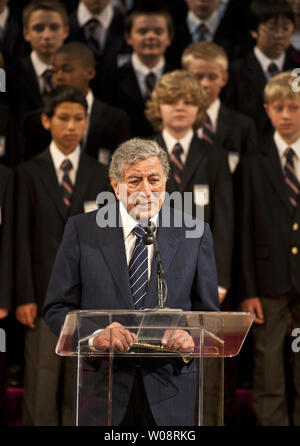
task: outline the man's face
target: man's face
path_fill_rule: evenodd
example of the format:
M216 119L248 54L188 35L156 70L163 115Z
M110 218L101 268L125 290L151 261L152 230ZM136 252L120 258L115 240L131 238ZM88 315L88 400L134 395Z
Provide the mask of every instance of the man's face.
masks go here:
M288 18L280 16L278 19L273 18L259 25L256 32L252 31L251 34L254 39L256 39L256 45L265 55L271 59L276 59L289 47L291 38L294 30L294 25Z
M91 13L96 15L101 13L102 10L109 4L111 0L81 0L81 1L87 8Z
M44 57L48 57L54 54L63 43L68 34L69 30L68 26L64 25L61 15L57 12L39 10L32 13L29 19L28 26L24 28L24 39L31 44L32 49L42 58Z
M199 19L204 20L208 19L211 15L218 7L222 0L185 0L189 9L196 15Z
M4 9L7 5L9 0L0 0L0 12L1 14L4 10Z
M70 85L78 89L86 96L89 86L89 82L95 76L95 71L93 67L88 67L83 64L83 62L74 56L67 54L60 53L54 56L52 65L53 67L53 75L52 77L55 87L62 85Z
M176 137L177 134L184 134L188 132L192 127L196 120L198 116L198 106L194 102L190 94L177 99L171 100L165 103L160 104L160 116L162 120L163 124L163 128Z
M288 143L292 143L296 141L300 136L300 100L285 99L287 100L277 100L269 104L265 105L266 111L271 121L273 126L284 140Z
M163 202L166 183L166 178L160 160L156 157L151 157L145 160L136 161L133 165L125 165L123 179L119 185L111 178L111 183L117 198L121 200L130 215L138 220L148 220L158 213L161 208Z
M44 127L51 132L52 139L61 152L67 155L73 152L82 139L86 124L86 112L84 107L80 103L67 102L63 102L56 107L55 110L54 115L50 118L43 114L42 117L42 122Z
M149 57L162 56L171 42L171 38L168 29L166 17L159 15L152 14L150 15L140 15L135 18L130 33L126 37L127 42L141 59Z
M223 71L219 64L213 61L209 61L202 59L193 59L188 63L187 71L191 72L196 78L205 91L211 104L219 97L219 95L221 90L227 82L228 77L227 72Z

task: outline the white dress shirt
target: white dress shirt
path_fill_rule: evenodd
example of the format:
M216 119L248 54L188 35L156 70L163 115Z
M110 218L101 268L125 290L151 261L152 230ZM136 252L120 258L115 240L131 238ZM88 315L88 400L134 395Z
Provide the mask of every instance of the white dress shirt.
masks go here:
M72 168L69 173L71 182L74 186L76 180L76 176L78 168L80 155L80 146L78 145L74 151L70 154L66 156L58 149L54 141L52 141L49 148L50 152L53 162L59 185L61 184L64 173L60 167L62 163L65 159L69 159L72 164Z
M137 77L138 84L143 97L146 96L146 88L145 79L147 75L151 72L155 74L156 76L156 81L158 81L162 75L165 63L165 59L163 56L157 65L156 65L152 68L151 69L142 63L135 52L131 56L131 62L134 70Z
M210 42L213 41L215 34L221 20L221 17L217 8L210 16L207 20L202 20L197 17L191 10L188 12L187 19L187 26L189 30L192 37L193 42L198 42L198 28L200 24L205 24L207 28L206 40Z
M52 66L46 64L38 58L38 56L35 51L32 51L30 55L31 61L38 80L40 91L43 95L44 89L44 81L42 76L45 71L49 69L52 70Z
M112 6L110 2L100 13L101 14L94 15L90 12L83 2L80 2L77 11L77 19L80 27L84 27L85 24L91 19L97 19L101 25L101 27L99 27L98 34L99 39L101 48L104 47L106 41L107 33L113 19L114 14Z
M168 153L171 158L172 154L172 151L176 143L180 143L182 147L183 151L183 152L180 156L183 165L186 165L185 164L188 154L191 142L194 135L194 133L192 129L190 129L184 137L179 140L175 138L165 129L162 131L162 135L166 145Z
M267 57L257 46L255 46L254 51L254 53L264 73L267 80L269 80L271 77L270 73L268 72L268 68L271 63L272 63L276 64L279 70L282 71L284 66L286 56L284 51L277 59L272 60Z
M277 131L274 134L274 141L278 151L278 153L280 160L281 166L284 173L284 169L286 162L286 157L285 153L287 148L291 148L295 151L295 155L293 159L295 172L297 177L298 181L300 181L300 138L292 144L287 144L282 138Z

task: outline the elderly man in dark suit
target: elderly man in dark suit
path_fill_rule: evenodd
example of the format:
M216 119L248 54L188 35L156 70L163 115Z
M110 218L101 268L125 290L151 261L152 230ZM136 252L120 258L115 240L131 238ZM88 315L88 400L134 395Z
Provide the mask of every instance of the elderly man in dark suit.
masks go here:
M154 141L134 139L123 143L114 153L110 167L110 179L118 202L108 205L106 210L115 209L123 225L100 227L101 220L96 213L78 216L69 220L53 269L44 309L44 316L49 327L58 334L68 312L75 309L119 309L138 310L157 307L156 259L150 247L144 249L145 254L144 267L140 266L141 278L140 295L134 289L130 274L138 238L135 234L137 222L151 220L157 227L157 239L164 268L168 290L167 307L176 309L217 311L219 307L216 271L211 233L208 224L198 220L193 221L195 225L200 224L198 237L188 238L186 231L192 217L165 207L163 203L169 167L166 152ZM134 365L118 373L119 381L114 383L117 389L122 389L123 399L114 387L113 393L116 397L112 415L113 425L194 425L195 400L196 368L194 362L188 368L184 365L176 372L170 363L147 369L146 364L138 368ZM109 328L114 327L112 343L120 350L125 350L132 345L135 336L115 323L94 336L92 347L100 350L108 346ZM189 352L194 346L191 336L186 332L182 339L176 335L166 340L166 348L176 344L176 348ZM176 227L174 221L177 216L189 218L180 227ZM164 225L162 215L168 209L171 223Z

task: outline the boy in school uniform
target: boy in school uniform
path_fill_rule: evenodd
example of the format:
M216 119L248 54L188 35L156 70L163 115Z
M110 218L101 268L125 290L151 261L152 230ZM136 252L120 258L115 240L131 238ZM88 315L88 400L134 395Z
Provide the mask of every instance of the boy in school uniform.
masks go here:
M67 36L69 31L67 12L62 4L55 0L33 0L24 8L22 17L23 25L23 33L25 41L29 43L32 50L29 55L12 65L8 71L7 80L7 91L9 103L12 110L20 121L26 116L26 114L43 106L42 95L52 90L52 56L63 43Z
M295 24L294 14L291 6L287 0L254 0L251 4L249 14L249 26L251 35L256 43L254 49L246 56L232 63L229 70L229 80L227 85L223 90L223 100L226 105L252 118L256 125L258 136L263 136L265 132L271 132L270 122L265 112L263 104L263 91L266 84L271 77L281 72L294 68L294 64L289 58L288 52L286 51L289 47Z
M87 121L86 129L81 142L81 150L101 162L105 165L109 164L111 154L119 144L130 138L131 134L129 116L122 110L111 106L97 99L94 95L90 87L90 83L95 75L95 60L92 51L84 44L80 42L69 42L61 46L53 57L52 63L53 69L53 84L55 87L63 85L70 85L80 90L86 98L88 104ZM42 126L40 118L42 111L37 111L27 116L24 125L24 130L26 141L26 152L27 158L34 156L49 145L51 137L50 133Z
M68 216L95 209L96 205L95 201L98 193L106 189L107 181L106 169L98 162L80 151L80 144L86 125L87 102L81 92L69 86L60 86L45 97L45 108L42 117L43 126L51 132L52 138L49 148L30 160L18 166L16 170L17 213L16 236L16 318L26 327L25 338L25 366L23 420L23 425L72 425L73 369L72 361L64 361L55 354L56 337L51 334L44 321L41 313L52 267L63 233ZM64 385L60 387L62 378Z
M112 96L112 104L125 110L130 117L133 136L146 137L152 136L152 129L144 114L146 100L150 98L153 88L156 83L165 72L173 70L166 62L164 55L167 48L170 45L173 34L173 23L170 14L164 9L157 9L153 7L137 7L126 17L125 26L125 35L127 42L132 48L133 52L129 61L117 70L116 83Z
M192 73L206 92L209 102L204 125L197 132L199 137L205 139L209 142L214 142L223 147L228 152L228 159L231 172L234 172L237 163L242 153L256 149L256 130L255 125L252 119L225 106L220 99L220 94L228 79L228 59L224 49L212 42L200 42L189 45L184 52L182 58L182 64L183 68Z
M284 358L286 354L284 348L288 330L300 326L300 249L300 208L299 204L300 184L300 96L294 84L295 78L290 72L284 72L274 77L267 84L264 91L265 108L275 132L261 140L259 146L260 150L246 155L239 165L240 183L240 195L239 210L240 216L241 250L240 255L243 292L242 310L251 312L255 315L253 335L254 347L253 405L258 425L286 426L291 424L300 426L300 355L293 353L289 345L288 355L292 355L293 380L292 403L292 419L289 418L286 390L287 379Z
M154 88L151 99L147 104L146 115L156 131L161 132L155 137L160 145L166 149L169 154L172 169L172 173L167 183L167 192L177 191L193 193L193 203L204 207L204 219L210 224L214 238L214 242L219 285L220 302L224 299L226 292L230 285L230 276L233 239L233 200L232 181L228 165L226 152L220 148L214 146L204 140L200 140L194 131L203 123L208 102L205 92L192 74L182 70L176 70L170 73L165 74Z

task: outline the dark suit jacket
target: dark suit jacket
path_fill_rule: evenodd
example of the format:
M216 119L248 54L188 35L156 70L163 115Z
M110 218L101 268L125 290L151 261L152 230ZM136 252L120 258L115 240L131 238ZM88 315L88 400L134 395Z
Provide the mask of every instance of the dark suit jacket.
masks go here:
M21 134L21 130L17 121L6 104L0 104L0 137L3 138L4 144L4 152L2 156L0 156L0 162L9 167L13 167L22 159L23 153L24 143L23 138Z
M129 118L124 111L111 106L95 98L92 108L89 123L87 138L85 143L83 149L87 154L98 160L98 152L100 148L106 149L111 153L117 148L119 144L130 138L131 134L130 123ZM27 160L38 154L48 146L51 140L51 136L49 131L45 130L41 123L41 116L42 110L37 110L27 115L24 120L23 129L25 140L24 160Z
M230 152L237 152L241 154L257 149L257 138L255 125L252 119L221 104L214 141L217 145Z
M23 55L24 50L23 46L23 42L21 29L15 17L14 17L10 11L8 18L4 31L3 36L0 42L0 51L2 52L6 66L8 66Z
M44 309L44 316L50 328L58 334L68 312L77 309L125 309L133 310L134 306L130 288L129 278L122 227L100 228L96 222L96 212L69 219L59 251L53 268ZM218 309L217 283L211 235L208 225L202 226L204 232L197 238L186 238L186 226L174 227L173 212L171 212L171 221L169 227L158 227L157 240L166 276L168 291L167 307L188 310L214 311ZM184 367L181 373L175 373L169 362L157 368L149 363L149 369L145 366L141 370L148 400L155 420L158 425L194 425L193 417L195 406L195 385L196 373L193 365L189 368ZM114 371L113 410L113 425L118 425L124 416L135 374L135 365L132 369ZM151 277L147 294L145 298L145 306L149 308L157 306L156 258L152 263ZM114 206L118 214L118 206L112 205L110 209ZM98 386L97 395L101 394ZM99 414L103 407L98 407Z
M10 109L21 122L26 114L38 109L42 108L43 104L42 96L40 90L37 77L29 55L28 55L10 67L7 74L7 93Z
M9 169L0 165L0 204L1 208L0 237L0 307L11 309L12 307L14 277L13 270L14 272L13 243L14 226L13 211L13 172Z
M18 166L16 170L17 213L16 236L16 257L17 261L16 290L17 305L33 302L37 303L40 313L45 297L52 266L63 234L65 224L68 218L68 212L63 202L61 190L57 180L56 174L50 153L48 149L31 160ZM107 180L106 168L85 154L81 154L76 179L70 214L75 215L83 212L83 204L87 201L95 201L97 194L106 188Z
M109 99L115 73L118 67L117 60L117 56L120 54L129 54L131 51L126 42L123 31L123 15L115 10L113 19L107 34L106 42L100 57L95 54L96 64L96 77L91 82L91 87L95 95L100 99L106 102ZM85 36L84 29L80 27L77 18L77 10L70 15L70 33L66 41L79 41L87 44Z
M293 223L300 223L300 207L295 211L289 201L287 187L284 180L278 152L272 137L269 137L260 144L261 151L247 154L240 164L238 171L240 183L240 197L239 204L241 243L240 261L242 270L243 298L255 297L282 294L294 287L299 294L300 290L300 277L299 273L300 263L299 252L296 256L291 253L292 246L300 247L300 229L293 230Z
M223 17L220 22L213 39L213 42L223 47L225 50L230 60L234 60L244 55L250 44L249 32L246 25L247 19L247 9L251 0L245 0L242 2L239 0L231 0L227 8ZM181 57L184 50L188 45L192 43L192 37L189 31L186 20L176 27L173 41L166 53L166 57L169 63L177 68L181 68Z
M228 83L224 88L221 95L224 104L252 118L255 123L259 137L264 137L266 132L271 133L272 128L269 120L263 106L263 93L267 80L261 67L257 59L252 51L249 55L232 63L229 70L229 79ZM291 61L287 58L283 70L290 70L296 68Z
M144 113L145 109L145 98L143 97L139 87L138 81L133 67L131 61L130 61L118 69L115 87L114 87L111 101L113 105L125 110L130 118L132 131L133 136L142 137L151 137L153 134L153 128L146 118ZM167 73L173 69L170 65L166 64L162 73Z
M230 281L234 227L234 215L233 188L231 175L229 170L226 152L222 148L214 147L205 141L200 139L195 135L191 143L184 169L182 182L179 189L171 171L167 185L167 192L172 192L178 190L182 193L187 192L193 193L194 198L194 185L206 185L209 189L209 202L204 207L204 220L209 223L213 234L219 285L229 289ZM166 146L161 134L155 138L161 146L166 149Z

